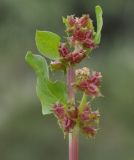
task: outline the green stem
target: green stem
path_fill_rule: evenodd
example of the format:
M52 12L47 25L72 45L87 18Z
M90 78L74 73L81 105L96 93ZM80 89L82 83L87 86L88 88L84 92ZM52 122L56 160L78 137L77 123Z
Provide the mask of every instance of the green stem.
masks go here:
M86 104L87 100L87 96L84 92L83 95L81 102L79 106L79 112L81 113L85 104Z

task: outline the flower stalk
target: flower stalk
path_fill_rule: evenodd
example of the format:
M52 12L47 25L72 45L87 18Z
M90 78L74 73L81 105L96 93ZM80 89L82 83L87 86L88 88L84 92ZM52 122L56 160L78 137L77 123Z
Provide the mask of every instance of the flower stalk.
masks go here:
M78 133L78 129L77 131L76 126L71 134L70 132L69 135L69 160L78 160L78 138L79 140ZM68 100L70 103L74 103L75 101L75 96L72 85L74 82L75 76L74 69L70 67L68 70L67 75L67 80L68 96Z
M69 133L69 160L78 160L78 155L79 143L78 145L79 138L78 131L71 133Z

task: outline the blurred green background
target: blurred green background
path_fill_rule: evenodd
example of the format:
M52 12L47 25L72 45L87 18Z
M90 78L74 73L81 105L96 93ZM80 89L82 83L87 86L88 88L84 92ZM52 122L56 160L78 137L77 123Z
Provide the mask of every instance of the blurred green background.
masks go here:
M84 13L90 13L90 15L94 20L94 25L96 25L95 18L94 7L98 4L102 6L104 13L104 25L101 45L99 49L95 50L90 59L82 62L81 67L86 63L88 67L103 72L103 81L102 92L105 96L103 99L99 98L95 103L95 108L99 108L101 115L100 130L95 139L91 140L85 139L82 135L80 138L80 160L134 160L134 23L133 19L134 15L134 0L114 0L110 1L106 0L30 0L0 0L0 160L68 160L68 141L63 139L63 135L57 125L56 119L51 116L43 117L41 113L41 106L35 92L35 85L36 81L34 73L29 66L25 63L24 58L27 50L31 49L38 54L35 44L34 39L36 29L53 31L61 35L64 35L64 26L60 17L72 14L79 16Z

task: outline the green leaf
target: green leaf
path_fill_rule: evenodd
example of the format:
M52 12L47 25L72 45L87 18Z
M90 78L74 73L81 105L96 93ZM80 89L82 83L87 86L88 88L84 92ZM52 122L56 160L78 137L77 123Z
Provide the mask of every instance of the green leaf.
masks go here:
M48 66L46 61L45 58L41 57L43 56L31 54L33 53L30 51L28 51L25 57L26 62L33 68L37 75L37 76L41 78L41 77L45 78L44 77L48 79L49 79L49 75Z
M42 105L42 112L44 115L52 113L52 105L56 102L58 101L62 103L66 103L67 99L67 95L66 88L64 83L58 81L53 83L53 82L50 81L49 78L48 66L46 60L41 56L32 54L32 52L28 51L30 52L27 52L25 59L28 64L32 67L35 72L37 76L36 92L38 97L39 98Z
M30 51L28 51L25 58L26 62L32 67L35 72L37 76L37 80L36 89L37 95L41 102L42 106L42 113L45 114L50 114L51 112L51 107L52 103L54 103L56 99L54 97L49 90L47 85L49 77L48 66L46 60L41 56L32 54L32 52Z
M57 34L51 32L45 31L36 31L36 35L35 39L36 41L36 45L40 53L46 57L53 60L58 59L60 55L59 54L58 48L60 43L61 39Z
M54 82L54 83L50 81L48 84L48 87L53 95L57 98L57 100L64 104L65 103L67 102L67 91L65 83L58 81Z
M100 43L101 39L101 32L103 25L103 17L102 19L103 12L101 7L100 6L96 6L95 10L96 12L97 26L97 31L95 37L95 43L98 44Z
M42 114L44 115L53 113L52 112L52 105L57 101L56 97L52 94L48 87L48 80L40 78L37 78L37 82L36 89L37 95L39 98L41 102L42 106Z

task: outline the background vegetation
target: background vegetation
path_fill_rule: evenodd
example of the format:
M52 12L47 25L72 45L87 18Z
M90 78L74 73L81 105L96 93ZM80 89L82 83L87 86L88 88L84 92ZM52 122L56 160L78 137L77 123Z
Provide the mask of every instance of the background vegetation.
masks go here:
M106 0L89 0L91 1L83 0L0 0L0 159L3 160L68 160L67 145L67 140L64 140L62 133L58 128L57 123L55 118L42 116L40 104L36 96L35 89L35 76L32 70L24 61L24 57L28 49L32 49L37 54L34 39L36 29L53 31L61 35L64 35L64 26L60 17L72 14L79 16L84 13L90 13L90 17L95 18L94 8L97 4L101 5L104 11L104 25L102 38L102 42L100 48L96 50L90 59L83 62L82 67L86 63L89 67L102 72L103 74L103 84L102 88L105 98L97 100L94 107L99 108L101 115L100 130L95 140L88 140L81 136L80 139L80 159L89 160L134 160L134 29L134 23L133 19L134 15L133 8L134 4L134 0L114 0L110 1Z

